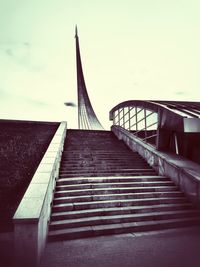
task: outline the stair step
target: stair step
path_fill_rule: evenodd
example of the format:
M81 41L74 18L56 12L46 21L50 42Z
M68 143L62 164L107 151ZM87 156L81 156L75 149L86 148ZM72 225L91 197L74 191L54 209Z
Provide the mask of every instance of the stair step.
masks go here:
M75 167L86 166L100 166L101 168L102 164L104 166L108 166L113 167L111 166L116 166L116 165L120 167L131 168L131 166L138 166L143 165L148 167L149 169L149 165L145 162L137 160L138 161L115 161L107 160L91 159L87 159L83 158L85 159L81 159L74 161L66 161L62 160L61 167L68 167L73 166L71 167L77 166Z
M116 234L131 232L135 232L148 231L174 228L190 226L194 225L199 224L200 220L200 217L195 217L191 218L186 218L172 219L156 221L145 221L139 222L123 223L104 225L91 226L75 228L71 228L52 231L49 232L49 241L67 239L73 239L87 237L103 235Z
M103 164L96 166L98 165L89 164L81 165L81 164L78 166L61 166L60 169L60 174L68 173L73 172L71 173L78 172L113 172L116 170L117 172L121 171L122 172L129 172L134 171L135 173L135 169L137 171L136 167L140 167L140 170L146 170L146 172L153 171L153 170L148 168L143 165L137 165L131 164L131 166L126 165L128 166L120 165L122 166L116 165L109 165Z
M91 147L86 148L85 149L81 143L78 150L68 148L65 150L63 150L63 156L65 157L72 156L85 155L91 156L96 155L103 155L112 156L112 155L116 157L126 157L130 156L132 158L137 159L141 159L141 156L137 153L136 153L129 149L127 150L126 148L118 149L110 149L109 147L107 152L104 144L104 151L99 151L95 150L95 148L92 149ZM119 154L117 154L113 152L117 152ZM70 154L69 152L70 150Z
M153 172L121 172L114 173L114 172L107 173L107 172L90 172L82 173L78 172L80 173L75 173L63 174L58 177L63 178L73 178L78 177L76 178L85 177L98 177L102 176L106 177L121 176L138 176L151 175L155 175L155 173Z
M105 208L93 209L79 210L63 212L56 212L52 213L51 218L52 221L61 220L72 219L77 218L97 216L102 216L126 214L138 214L151 212L162 211L170 211L183 210L192 209L192 205L189 203L184 203L182 204L158 204L146 206L127 206L123 207Z
M150 175L146 176L142 175L144 176L131 176L123 177L125 176L107 177L87 177L89 176L85 177L65 178L60 178L57 180L57 184L60 185L83 184L81 183L100 183L111 182L109 183L116 182L149 182L166 181L170 181L170 179L164 176L154 176L156 175L148 176Z
M102 161L106 162L111 163L111 164L116 162L120 164L121 163L128 163L141 162L145 162L143 161L145 160L136 158L128 157L126 158L118 156L112 157L98 157L82 155L81 156L80 154L75 157L62 157L62 162L65 163L71 162L73 163L80 162L88 160L93 161L97 163L99 162L97 161L104 162Z
M94 189L96 188L90 189L84 189L72 190L56 191L54 195L56 197L55 198L72 196L76 196L95 195L100 195L105 194L103 195L112 194L117 194L134 193L159 192L165 192L178 191L178 187L176 186L164 186L160 187L158 186L156 187L121 187L113 188L115 187L109 188L100 188Z
M184 197L159 197L155 198L137 199L125 199L96 201L67 203L58 204L54 204L51 211L56 212L68 211L77 210L92 209L105 208L116 207L135 206L137 205L142 206L146 205L167 204L173 204L188 203L187 199Z
M56 230L66 228L70 228L87 226L100 225L110 224L121 223L138 222L145 221L162 220L171 219L175 219L187 217L191 217L200 216L200 213L196 211L192 210L187 210L189 211L182 210L184 211L178 211L152 212L140 214L123 214L119 215L103 216L98 216L82 218L74 219L63 220L55 221L51 222L50 226L50 230Z
M116 194L96 195L89 195L83 196L85 195L79 196L74 196L54 198L54 204L58 204L82 202L101 201L108 200L112 200L131 199L138 199L164 197L182 197L184 193L177 191L174 192L160 192L140 193L132 193Z
M68 151L65 155L64 153L63 155L63 159L69 159L86 158L104 158L109 160L110 159L120 159L134 160L141 160L142 158L137 155L135 155L131 153L124 153L124 154L119 151L114 151L111 153L104 154L102 153L86 153L85 151L85 153L81 150L79 151L76 152L78 153L74 153L74 154Z
M105 187L109 188L128 187L150 187L155 186L153 187L164 186L172 186L175 184L171 181L158 181L154 182L120 182L116 183L116 182L111 183L107 182L101 183L91 183L79 184L61 185L57 182L56 191L72 190L85 189L90 189L105 188Z
M96 160L94 159L102 160L106 160L112 162L116 161L120 162L121 161L133 162L137 160L141 162L142 159L140 159L130 156L132 155L128 156L129 155L125 156L121 155L117 152L113 152L113 154L109 155L96 155L90 154L92 155L85 154L81 154L80 152L75 155L67 155L62 157L62 160L65 161L70 161L68 160L74 161L83 159L87 159Z
M97 169L93 171L100 172L109 172L107 173L115 171L116 172L120 171L121 172L136 172L134 173L140 172L138 173L143 172L154 172L151 168L147 169L139 169L129 168L125 169L125 168L118 169L114 168L116 169L99 170L99 168L97 171ZM67 173L75 173L78 171L74 170L60 170L60 175ZM85 172L86 172L88 171L84 168L80 171L84 173Z

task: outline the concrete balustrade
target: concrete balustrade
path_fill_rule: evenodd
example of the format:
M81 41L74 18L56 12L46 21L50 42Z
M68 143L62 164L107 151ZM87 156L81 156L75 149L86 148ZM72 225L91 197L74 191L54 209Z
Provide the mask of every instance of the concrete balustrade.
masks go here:
M172 179L188 197L194 204L200 206L200 165L175 154L164 152L159 151L154 147L148 144L144 143L138 138L136 137L128 131L123 128L119 126L112 126L111 130L119 139L124 141L128 145L131 150L136 151L160 174L158 175L164 175Z
M53 194L57 177L59 173L59 169L62 151L66 134L67 124L66 122L61 122L44 156L41 161L23 198L13 218L14 224L15 259L16 266L37 266L45 246L48 230L48 225L50 217Z

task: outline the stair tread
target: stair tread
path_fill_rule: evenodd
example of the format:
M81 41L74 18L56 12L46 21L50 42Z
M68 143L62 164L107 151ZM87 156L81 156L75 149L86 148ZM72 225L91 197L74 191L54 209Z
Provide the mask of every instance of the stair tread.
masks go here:
M155 200L159 201L166 200L188 200L184 197L156 197L158 198L154 198L138 199L124 199L114 200L110 199L110 200L97 201L81 202L62 203L58 204L54 204L53 207L70 206L72 206L76 204L80 205L91 204L103 204L101 205L108 203L119 203L117 204L132 202L136 202L141 201L139 202Z
M152 168L121 168L119 169L115 169L116 171L120 170L121 171L125 170L128 171L153 171ZM69 171L65 171L61 170L60 173L67 172ZM105 171L104 170L101 170L101 171ZM75 171L77 170L72 170ZM107 171L109 170L105 170L106 171ZM110 171L112 171L111 169ZM99 173L99 170L98 171Z
M191 203L184 203L179 204L163 204L147 205L141 206L143 205L137 206L129 206L121 207L103 208L94 209L76 210L64 212L52 212L52 214L53 216L69 214L74 214L90 212L107 211L130 210L136 210L149 209L154 208L171 207L180 207L184 206L193 207Z
M191 216L192 213L194 213L200 216L200 211L199 211L193 209L191 210L170 211L161 211L151 212L139 214L129 214L111 215L105 215L88 217L82 218L78 218L63 220L52 221L50 224L51 225L60 225L69 223L82 222L88 222L98 220L102 221L102 225L103 223L103 221L109 219L109 220L114 219L133 218L139 218L153 216L165 215L178 214L185 214Z
M139 176L135 175L137 176L129 176L131 177L127 176L126 177L122 176L113 176L112 178L112 176L108 178L109 180L116 179L114 180L119 179L134 179L138 178L139 181L139 179L141 180L142 178L147 179L155 178L158 179L164 179L162 178L166 179L171 180L165 176L151 175L153 176L147 175ZM66 181L64 180L69 181L86 180L93 182L95 181L102 180L102 179L105 180L107 179L104 177L92 177L89 176L85 177L80 177L64 178L59 178L57 181L57 182Z
M117 190L115 191L126 190L144 190L148 189L148 190L165 189L172 189L170 188L177 189L178 191L178 187L175 185L171 185L169 186L165 186L143 187L131 187L113 187L111 188L107 187L103 188L99 188L81 189L74 189L70 190L56 191L56 194L71 193L86 192L90 192L94 193L100 191L110 191Z
M117 187L117 188L122 186L122 184L125 188L130 187L142 187L161 186L171 186L175 184L171 181L156 181L154 182L121 182L115 183L117 182L111 183L107 182L101 183L92 183L78 184L62 185L58 185L56 186L56 190L60 190L60 191L70 188L70 190L75 190L79 188L85 188L83 187L92 188L103 188L106 186L111 187L109 186Z
M126 193L120 194L118 193L114 194L92 195L87 195L73 196L59 197L55 197L54 200L60 199L59 200L63 199L75 200L81 198L92 198L92 199L104 197L109 197L107 198L114 196L114 197L118 197L122 196L127 197L131 196L133 197L140 196L153 195L158 196L156 195L174 194L174 195L178 194L182 195L183 193L179 191L169 192L151 192L133 193Z
M140 222L118 223L114 224L98 225L92 226L88 226L73 228L68 228L64 229L54 230L49 231L49 236L55 235L59 235L67 233L73 234L72 233L87 231L93 232L98 230L102 231L108 229L124 228L128 228L142 226L155 225L169 223L173 223L175 224L179 222L188 222L196 220L198 223L200 220L200 216L196 216L198 217L187 218L173 219L163 220L153 221L155 220L150 221Z
M93 213L99 213L104 212L102 213L111 212L118 212L125 211L132 212L136 212L144 210L160 209L165 208L185 208L183 207L193 208L193 206L189 203L182 203L178 204L161 204L147 205L141 206L143 205L138 206L134 206L116 207L111 207L107 208L103 207L104 208L90 209L78 210L59 212L52 212L51 216L56 218L57 216L74 215L79 215L84 214L82 215Z
M109 172L88 172L82 173L78 172L76 173L69 173L63 174L58 177L63 178L73 178L71 177L78 178L82 178L90 176L91 178L94 177L104 176L105 177L112 177L116 175L117 176L122 176L123 174L124 178L131 175L134 176L143 176L145 174L151 175L155 173L151 172L145 172L147 173L141 172L119 172L117 173L113 172L107 173Z

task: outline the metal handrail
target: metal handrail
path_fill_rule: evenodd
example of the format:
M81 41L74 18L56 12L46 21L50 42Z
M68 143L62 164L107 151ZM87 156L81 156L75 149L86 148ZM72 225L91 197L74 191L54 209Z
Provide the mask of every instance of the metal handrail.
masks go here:
M143 141L147 141L145 140L149 139L153 137L156 137L158 135L156 134L149 136L142 139Z

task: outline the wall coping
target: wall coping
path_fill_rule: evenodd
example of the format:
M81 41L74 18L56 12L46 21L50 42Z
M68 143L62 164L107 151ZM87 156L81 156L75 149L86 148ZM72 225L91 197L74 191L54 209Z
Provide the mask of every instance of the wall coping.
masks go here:
M59 158L61 154L65 137L67 124L66 122L61 122L53 138L37 169L16 211L13 218L15 224L20 223L39 221L42 211L44 202L48 191L48 187L51 180L56 178L56 173L55 171L60 159Z

